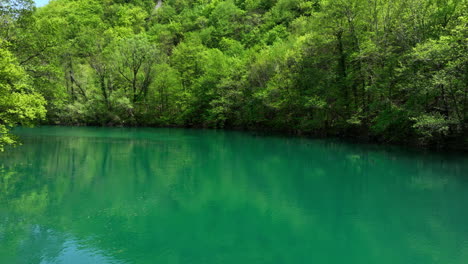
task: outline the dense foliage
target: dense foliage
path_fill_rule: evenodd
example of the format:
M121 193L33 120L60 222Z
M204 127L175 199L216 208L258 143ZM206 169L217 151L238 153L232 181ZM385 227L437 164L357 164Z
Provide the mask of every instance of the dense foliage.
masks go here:
M27 0L1 1L13 4L11 9L3 8L2 17L13 22L2 24L2 64L12 65L17 72L23 69L28 73L17 82L29 84L21 91L38 91L21 94L35 97L36 112L26 116L28 120L43 113L41 95L47 102L47 119L49 123L78 125L118 125L185 126L279 130L303 134L353 136L383 142L408 142L422 144L467 146L468 42L468 0L231 0L167 0L163 1L143 0L53 0L43 8L18 8L18 3L31 3ZM3 113L12 109L0 100L0 125L12 123ZM14 9L18 15L4 15ZM6 73L1 71L1 83Z
M46 113L45 104L46 103L43 97L32 88L30 79L23 68L19 64L14 56L8 49L10 41L14 42L15 37L11 35L11 31L15 29L9 26L9 24L16 23L19 27L24 23L24 19L32 6L32 1L7 1L1 0L0 3L0 64L0 151L3 151L4 144L12 144L16 143L15 138L9 133L9 129L16 125L31 125L34 120L43 119Z

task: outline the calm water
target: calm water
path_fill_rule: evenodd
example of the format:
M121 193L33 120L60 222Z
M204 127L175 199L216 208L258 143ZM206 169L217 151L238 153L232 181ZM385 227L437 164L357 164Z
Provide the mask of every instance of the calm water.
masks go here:
M340 143L336 141L257 136L248 133L175 129L43 128L16 130L23 138L24 145L0 154L0 263L38 263L42 264L61 263L114 263L118 264L153 263L256 263L416 264L468 264L468 157L460 154L427 154L395 148Z

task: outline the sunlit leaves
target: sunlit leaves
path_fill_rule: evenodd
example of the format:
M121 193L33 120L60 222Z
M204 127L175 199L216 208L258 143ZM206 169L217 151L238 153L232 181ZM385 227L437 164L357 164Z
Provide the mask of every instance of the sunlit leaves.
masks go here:
M46 102L42 96L36 93L30 85L30 81L24 71L17 63L15 59L8 50L0 48L0 151L5 144L11 144L15 143L15 139L9 134L9 128L18 125L32 125L34 121L39 120L44 118L46 113L45 106Z

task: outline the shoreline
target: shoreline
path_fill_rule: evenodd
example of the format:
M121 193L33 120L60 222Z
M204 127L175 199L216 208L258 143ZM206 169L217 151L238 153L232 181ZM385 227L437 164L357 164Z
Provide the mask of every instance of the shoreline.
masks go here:
M101 125L79 124L64 124L42 123L35 127L44 126L71 127L91 127L114 128L167 128L190 129L210 130L231 131L254 133L261 136L273 136L290 137L314 139L322 139L339 140L347 143L358 144L369 144L383 146L395 146L410 150L430 151L443 152L456 152L468 154L468 142L464 143L458 142L462 138L453 138L445 142L445 144L422 144L409 141L403 142L386 142L380 139L376 136L365 135L357 136L351 133L346 135L343 133L326 133L318 131L299 131L280 129L245 127L235 127L215 128L206 126L188 125L166 125L162 126L146 125Z

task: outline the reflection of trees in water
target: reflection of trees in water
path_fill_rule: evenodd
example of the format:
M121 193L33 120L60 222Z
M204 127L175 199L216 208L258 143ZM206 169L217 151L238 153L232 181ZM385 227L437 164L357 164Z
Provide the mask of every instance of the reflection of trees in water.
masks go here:
M0 238L0 244L10 249L0 256L9 256L8 252L17 252L21 245L35 242L34 227L53 231L55 236L44 235L38 248L53 252L46 239L59 241L50 244L59 249L66 239L56 239L62 234L72 234L87 247L98 248L117 259L146 263L144 259L135 259L138 254L154 256L153 260L168 261L176 255L200 262L231 259L260 263L309 260L312 252L332 263L340 263L345 253L350 262L404 263L410 255L419 257L415 262L461 258L459 248L468 233L462 222L467 220L462 205L453 202L468 199L465 185L457 177L467 168L460 160L443 159L439 156L420 156L396 150L350 145L333 142L269 137L257 138L239 133L173 130L151 137L143 130L127 138L118 136L81 138L39 137L20 148L2 155L1 194L1 227L7 238ZM11 219L23 221L18 227L8 224Z

